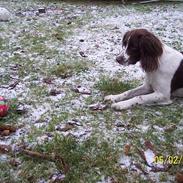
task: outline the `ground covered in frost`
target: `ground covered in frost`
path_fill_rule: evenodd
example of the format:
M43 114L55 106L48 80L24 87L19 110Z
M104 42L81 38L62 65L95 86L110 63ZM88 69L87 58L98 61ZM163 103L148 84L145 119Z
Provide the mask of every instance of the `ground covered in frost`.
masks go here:
M6 135L0 132L0 146L12 147L10 153L0 148L0 183L20 182L24 183L29 182L49 183L54 182L87 183L96 182L127 182L131 183L138 182L175 182L176 173L183 171L181 156L183 152L183 126L182 99L175 99L173 104L163 107L156 106L152 107L138 107L120 112L111 111L110 107L104 110L97 110L97 105L102 102L105 95L113 92L117 93L139 85L143 81L144 74L137 65L128 67L119 66L114 60L116 55L121 51L121 39L125 32L130 29L143 27L155 33L164 42L180 51L183 51L183 4L168 3L140 5L123 5L119 3L88 3L70 2L24 1L16 0L8 1L1 0L0 6L8 9L12 14L12 19L7 22L0 22L0 96L4 96L10 103L10 111L8 115L0 120L0 125L10 125L16 127L16 132ZM58 158L53 161L27 156L22 149L48 154L52 154L62 156L68 168ZM46 13L39 13L38 8L46 7ZM97 103L95 110L88 106ZM158 155L159 159L154 163L154 155Z

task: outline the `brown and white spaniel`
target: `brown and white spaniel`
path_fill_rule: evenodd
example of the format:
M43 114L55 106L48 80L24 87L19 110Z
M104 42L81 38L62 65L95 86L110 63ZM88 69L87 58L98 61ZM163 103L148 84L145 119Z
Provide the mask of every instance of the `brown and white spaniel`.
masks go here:
M168 46L164 44L153 34L145 29L135 29L125 33L122 43L125 48L125 53L118 56L116 60L119 64L126 65L135 64L140 61L141 68L146 72L144 84L141 86L136 88L117 95L110 95L105 97L105 101L109 100L113 102L112 108L119 110L127 109L133 106L141 104L145 104L152 105L152 104L165 105L172 103L171 96L183 97L183 54Z

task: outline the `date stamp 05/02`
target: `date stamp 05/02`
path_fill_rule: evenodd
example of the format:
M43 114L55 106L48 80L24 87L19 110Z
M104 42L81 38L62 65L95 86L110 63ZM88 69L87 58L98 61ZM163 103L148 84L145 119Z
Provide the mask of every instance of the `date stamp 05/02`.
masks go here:
M154 161L154 163L161 164L167 164L176 165L183 164L183 155L173 155L175 156L171 155L166 156L160 155L159 156L155 156Z

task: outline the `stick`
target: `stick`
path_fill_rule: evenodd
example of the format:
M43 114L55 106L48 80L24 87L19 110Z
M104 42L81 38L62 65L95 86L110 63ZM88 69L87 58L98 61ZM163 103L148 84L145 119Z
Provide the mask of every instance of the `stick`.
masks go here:
M25 149L23 149L19 151L19 155L20 154L26 155L33 158L37 158L45 160L52 161L56 163L58 163L58 162L62 165L64 173L66 174L69 170L69 166L65 161L60 155L49 154L43 153L38 152ZM0 153L4 154L5 152L5 154L14 153L12 147L8 145L0 144Z

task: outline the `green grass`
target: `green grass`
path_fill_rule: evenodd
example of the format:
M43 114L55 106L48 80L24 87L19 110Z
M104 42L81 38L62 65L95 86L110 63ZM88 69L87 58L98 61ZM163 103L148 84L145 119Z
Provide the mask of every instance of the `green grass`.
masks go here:
M130 89L134 88L134 86L135 86L133 82L127 81L123 81L123 82L116 78L111 78L108 76L102 76L99 80L95 85L95 87L105 94L116 94L121 93Z
M7 39L5 39L1 37L0 38L0 51L2 51L8 48L8 44L5 43L7 43Z
M11 183L9 182L14 183L19 183L14 180L14 176L12 175L11 170L13 167L8 163L4 161L5 162L1 161L0 162L0 171L1 169L0 174L0 181L3 183Z
M55 66L54 67L52 71L52 74L58 76L56 77L60 77L64 79L70 77L75 74L77 74L81 72L87 71L89 69L89 65L86 61L80 60L74 61L73 59L69 61L64 63L61 63Z
M37 151L47 153L54 153L57 157L61 156L69 167L69 171L66 174L66 176L63 182L68 183L77 183L81 182L86 183L95 183L100 180L102 174L108 177L112 177L119 182L125 181L125 177L122 171L118 166L117 162L119 158L119 152L111 146L108 142L104 140L100 142L95 138L89 139L83 142L77 142L74 138L70 137L63 137L56 135L51 141L42 145L38 145L35 149ZM35 181L41 178L47 178L50 172L46 171L46 166L51 166L51 164L46 161L43 162L30 159L25 157L24 160L24 165L22 166L21 179L26 182L30 179L30 175L35 175L31 178ZM57 168L57 170L62 172L63 168L62 164L59 159L53 163L56 165L52 165L53 169Z
M6 117L0 119L0 123L7 124L25 124L22 130L27 130L25 134L23 133L17 141L17 138L12 139L11 144L19 145L24 143L36 151L61 155L70 168L63 183L95 183L100 180L101 176L109 177L113 177L115 182L122 183L126 182L131 183L137 182L142 183L150 182L147 176L140 176L136 172L129 170L120 168L118 164L119 157L123 152L124 146L128 143L132 144L132 148L129 156L135 163L139 164L144 168L148 168L138 153L137 148L143 150L145 140L150 140L159 154L164 155L181 155L182 151L176 144L182 144L182 123L180 122L183 118L182 111L182 104L177 102L169 106L157 107L140 106L120 112L115 112L109 108L103 111L93 111L86 107L92 103L103 102L103 94L117 94L133 88L138 85L136 81L120 81L121 75L125 77L125 73L119 73L120 78L115 74L114 79L103 75L92 89L92 94L89 96L84 96L70 90L72 85L82 85L83 73L91 68L90 61L86 58L77 57L76 54L79 50L71 48L72 53L68 53L60 50L67 44L76 44L71 42L72 38L84 28L92 34L104 30L112 30L114 24L106 25L98 24L98 18L102 18L120 16L131 14L147 13L156 9L155 11L166 11L168 6L150 5L137 5L117 6L110 2L102 2L97 1L95 6L91 8L91 2L86 2L81 6L71 2L57 3L49 2L44 6L63 10L61 14L57 15L51 14L44 16L38 16L31 18L31 21L26 21L26 17L17 18L17 22L3 23L3 27L0 30L2 34L6 34L11 37L13 30L18 30L12 40L8 41L4 37L0 38L0 52L3 53L0 59L0 67L7 69L0 79L0 85L8 85L12 80L11 76L16 76L27 90L16 97L21 97L22 102L28 105L31 109L35 109L45 105L50 107L35 123L31 116L31 111L24 115L20 115L16 111L18 104L18 100L12 101L9 113ZM4 162L0 161L0 182L5 183L33 183L42 180L48 181L53 174L57 172L63 173L63 168L62 164L59 160L54 162L23 156L17 153L16 155L8 154L8 160L14 158L21 161L18 167L10 165L9 161ZM63 137L61 132L55 130L55 125L64 124L73 119L77 119L81 126L77 126L73 129L75 133L80 129L91 128L92 132L91 136L83 141L79 138ZM181 170L181 165L172 166L167 172L159 172L160 176L159 181L169 181L170 175L174 176L176 172ZM65 95L60 100L54 101L49 95L49 90L53 87L62 90ZM36 1L32 2L28 2L22 3L16 3L16 8L18 12L18 6L26 11L29 6L36 9L39 7ZM174 47L181 51L181 44L179 38L170 44ZM45 141L42 145L38 145L41 136L49 135L49 141ZM137 27L142 25L139 21L135 21L131 24L125 23L129 27ZM42 79L46 77L53 78L53 84L45 84ZM160 26L157 29L163 38L166 28ZM84 107L76 107L72 104L77 100L82 103ZM14 64L20 65L17 70L12 71L10 66ZM86 78L91 88L90 83L97 80L99 78ZM165 129L174 124L176 127L169 131L165 131ZM43 123L42 127L37 128L36 122ZM11 140L11 136L7 137L1 137L2 142L5 139ZM117 127L116 122L121 122L123 127ZM93 11L96 12L96 16L91 17ZM67 82L70 76L73 83ZM172 33L177 29L172 26ZM102 72L99 67L95 72ZM60 83L57 77L63 78ZM147 126L150 127L146 130L142 129ZM74 14L79 10L81 14ZM117 35L120 32L112 32ZM13 5L9 5L14 9ZM84 73L84 77L88 74Z

